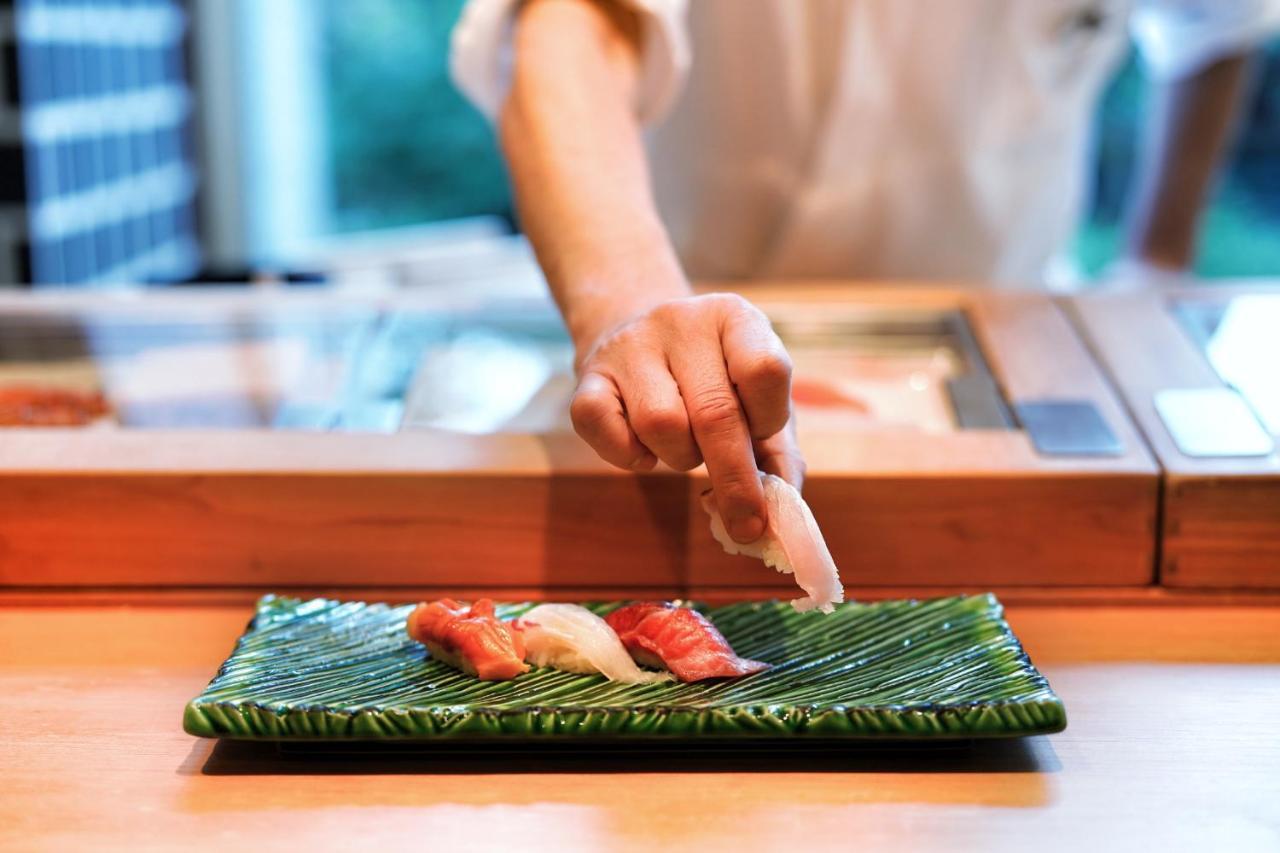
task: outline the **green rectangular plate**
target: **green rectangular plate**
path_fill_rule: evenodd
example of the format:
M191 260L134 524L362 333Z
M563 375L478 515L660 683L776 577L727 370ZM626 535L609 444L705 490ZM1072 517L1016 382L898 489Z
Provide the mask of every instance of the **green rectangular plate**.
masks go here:
M587 739L630 741L635 739L954 738L1021 736L1061 731L1067 723L1063 704L1031 663L1003 617L1003 608L993 595L840 605L834 614L797 613L785 602L745 603L702 609L741 655L773 664L769 671L737 680L629 685L539 667L509 682L481 682L436 661L403 630L411 606L267 596L258 601L256 616L206 690L185 708L184 728L195 736L270 740L400 740ZM516 617L532 604L500 605L499 616ZM592 609L603 614L618 604L592 604Z

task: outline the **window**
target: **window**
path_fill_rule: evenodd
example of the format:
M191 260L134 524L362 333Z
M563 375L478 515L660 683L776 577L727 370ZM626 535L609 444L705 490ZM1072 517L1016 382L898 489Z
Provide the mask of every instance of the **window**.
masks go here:
M6 67L6 135L20 127L21 146L10 145L5 152L12 159L4 199L10 206L6 232L27 235L5 258L9 280L78 284L190 276L198 264L194 215L196 178L189 136L192 101L185 65L186 13L175 0L141 0L127 4L102 0L25 0L2 12L13 26L5 30L16 35L16 63ZM21 221L13 222L12 210L22 211ZM15 70L19 86L11 86Z
M320 7L325 120L331 166L331 227L339 232L483 215L507 215L510 205L506 181L491 129L451 86L447 71L449 37L463 0L363 0L359 14L350 14L350 0L321 0Z
M205 112L207 237L215 260L288 263L307 254L331 235L482 217L509 219L510 201L501 160L489 126L450 85L447 68L450 34L464 0L200 0L195 4L202 108Z

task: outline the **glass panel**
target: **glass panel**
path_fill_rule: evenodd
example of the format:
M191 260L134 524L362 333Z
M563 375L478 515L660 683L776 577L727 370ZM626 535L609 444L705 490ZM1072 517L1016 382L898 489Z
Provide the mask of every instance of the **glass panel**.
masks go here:
M540 303L532 312L510 305L508 311L463 317L423 312L346 308L328 310L235 312L203 317L190 311L163 315L115 313L0 317L0 425L114 425L132 428L261 428L393 432L404 426L425 426L464 432L533 431L560 426L572 388L572 349L557 316ZM95 395L104 397L108 413L96 410Z
M799 421L807 429L834 430L889 426L909 427L938 432L958 428L957 418L948 393L948 380L968 371L969 361L954 330L964 320L959 314L877 311L835 312L829 307L813 313L790 312L775 318L775 327L791 354L794 364L793 394Z
M483 316L454 319L443 335L427 348L407 401L403 427L443 429L474 434L509 432L537 433L570 428L568 409L574 386L573 347L558 316L546 309L523 311L486 311Z
M1280 437L1280 379L1277 375L1277 367L1280 363L1280 338L1275 331L1280 328L1280 294L1253 294L1233 298L1225 302L1189 300L1174 305L1175 314L1203 350L1209 362L1221 379L1244 397L1270 433Z
M510 303L464 314L344 308L268 312L74 315L0 318L0 422L35 424L94 420L134 428L266 428L390 432L421 427L475 434L569 429L568 404L573 390L572 347L557 315L542 301L528 305ZM842 430L889 426L942 432L960 428L957 407L974 403L972 387L964 399L952 393L955 380L989 375L961 314L848 309L824 307L778 315L775 325L795 360L795 397L805 429ZM38 396L51 391L103 394L111 412L104 418L94 411L91 398Z
M128 427L197 427L242 428L281 425L327 428L376 428L393 431L399 423L400 401L415 364L400 365L400 387L395 387L397 365L376 362L385 352L378 344L386 337L386 324L374 312L348 311L339 313L223 313L216 316L123 314L5 317L0 322L0 399L35 401L24 407L12 404L0 421L35 424L64 421L44 411L50 392L101 393L111 410L100 421Z
M961 376L990 375L959 312L888 311L824 306L811 311L796 309L774 316L774 324L796 363L794 385L798 415L807 430L846 430L890 426L943 432L960 428L949 384ZM557 319L536 314L491 315L457 328L427 351L408 403L404 426L449 429L467 432L538 432L568 428L568 405L573 389L571 348Z

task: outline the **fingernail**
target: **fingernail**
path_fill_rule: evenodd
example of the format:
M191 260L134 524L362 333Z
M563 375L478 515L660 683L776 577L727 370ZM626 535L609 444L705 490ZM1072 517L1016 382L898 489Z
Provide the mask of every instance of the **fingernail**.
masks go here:
M759 515L747 515L730 521L728 525L728 531L735 541L742 544L748 544L757 540L763 535L765 526L764 520Z

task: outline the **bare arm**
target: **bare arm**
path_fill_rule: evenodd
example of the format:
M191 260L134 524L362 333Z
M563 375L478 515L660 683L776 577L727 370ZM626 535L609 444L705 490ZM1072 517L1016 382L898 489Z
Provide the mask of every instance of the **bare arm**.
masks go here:
M570 410L576 430L606 460L625 469L648 470L660 460L682 471L706 462L720 510L734 538L749 542L761 535L766 511L756 463L799 484L804 470L790 433L790 361L763 315L741 298L725 295L693 296L653 202L641 134L632 106L637 89L637 21L616 5L586 0L535 0L524 5L517 22L513 86L500 115L500 134L523 223L575 343L580 382Z
M1223 59L1190 76L1158 84L1153 90L1147 139L1141 156L1134 204L1130 212L1127 252L1131 258L1159 269L1185 270L1194 260L1196 228L1204 201L1234 124L1245 85L1248 57L1239 56Z
M501 140L514 183L522 221L580 351L603 332L644 309L691 294L651 200L645 154L632 106L637 84L636 20L616 7L579 0L540 0L526 5L519 18L515 38L516 65L511 91L500 117Z

